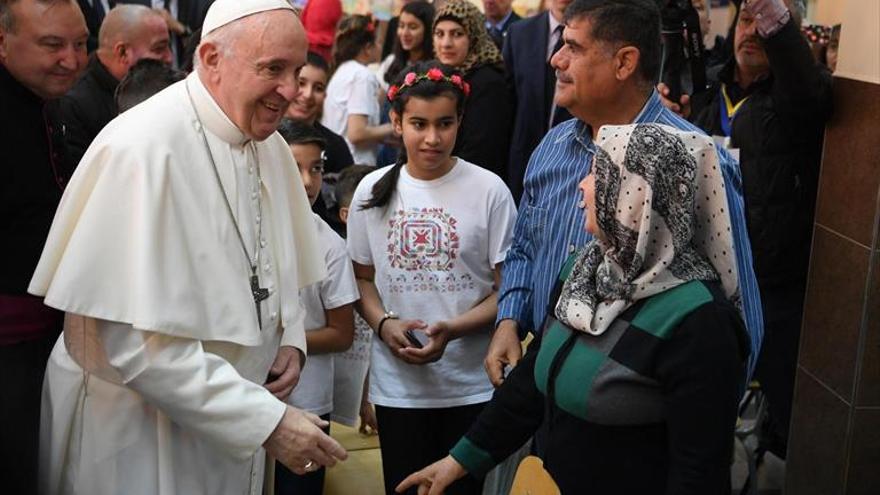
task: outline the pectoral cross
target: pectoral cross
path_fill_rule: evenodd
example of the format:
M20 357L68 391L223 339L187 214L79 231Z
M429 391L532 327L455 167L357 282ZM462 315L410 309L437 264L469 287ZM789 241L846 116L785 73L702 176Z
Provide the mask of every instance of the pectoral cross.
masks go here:
M261 302L269 297L269 289L259 287L259 277L255 274L250 279L250 283L253 297L255 302L256 311L258 319L259 328L262 329L261 312Z

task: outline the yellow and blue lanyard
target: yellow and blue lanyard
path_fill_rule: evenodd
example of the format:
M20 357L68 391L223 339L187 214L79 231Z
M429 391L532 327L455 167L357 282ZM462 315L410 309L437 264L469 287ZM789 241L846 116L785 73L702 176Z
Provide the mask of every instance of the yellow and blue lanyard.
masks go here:
M720 90L722 98L719 99L721 124L721 128L725 136L729 137L731 134L731 130L732 120L748 98L748 95L734 105L728 95L726 89L726 84L722 84Z

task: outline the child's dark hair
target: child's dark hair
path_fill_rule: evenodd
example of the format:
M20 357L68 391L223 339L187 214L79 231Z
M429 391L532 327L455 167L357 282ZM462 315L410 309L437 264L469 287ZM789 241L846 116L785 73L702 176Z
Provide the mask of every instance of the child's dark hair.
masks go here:
M328 62L325 58L318 54L308 50L306 60L306 64L313 66L324 71L329 77L330 71L330 67Z
M133 65L117 86L115 93L115 98L118 110L121 113L142 102L172 84L185 78L186 74L172 68L161 61L144 58Z
M281 121L278 131L289 145L305 145L312 144L318 146L322 151L326 151L326 141L317 130L316 128L308 124L286 118Z
M415 17L423 24L424 30L424 34L421 49L423 60L429 60L433 58L433 36L432 31L435 12L433 5L423 0L407 3L401 10L401 13L407 13ZM393 60L383 77L388 84L393 84L400 72L405 69L410 62L410 53L401 46L399 38L396 33L387 33L386 36L394 35L393 52Z
M347 61L354 59L361 51L366 46L376 42L376 24L370 16L360 15L350 15L341 19L337 27L333 49L333 54L334 62L336 67Z
M339 174L334 191L338 206L341 208L350 206L353 196L358 185L365 176L376 169L372 166L355 164L344 168Z
M397 78L394 85L389 89L389 99L391 103L391 110L402 117L407 102L413 97L430 100L440 96L452 96L456 102L456 112L460 118L463 114L465 101L467 96L468 87L460 73L448 66L435 61L427 61L418 63L400 73ZM386 206L394 193L400 173L400 170L407 161L406 151L404 147L399 153L397 161L385 175L375 183L372 189L370 199L361 205L362 210ZM444 76L437 81L425 76L433 69L438 69ZM407 85L406 81L409 74L415 74L415 82ZM457 80L459 85L452 81ZM413 75L408 77L413 80Z

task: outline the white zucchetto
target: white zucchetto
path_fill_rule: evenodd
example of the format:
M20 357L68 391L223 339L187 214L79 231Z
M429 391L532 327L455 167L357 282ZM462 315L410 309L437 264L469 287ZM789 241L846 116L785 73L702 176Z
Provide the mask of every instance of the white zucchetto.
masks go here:
M285 9L295 12L294 7L286 0L216 0L209 8L203 23L201 36L203 37L212 31L234 21L257 13L274 10Z

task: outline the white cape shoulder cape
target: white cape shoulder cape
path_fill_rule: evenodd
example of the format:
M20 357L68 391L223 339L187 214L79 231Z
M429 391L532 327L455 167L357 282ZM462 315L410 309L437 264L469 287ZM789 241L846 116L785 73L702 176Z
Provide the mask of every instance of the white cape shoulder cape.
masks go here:
M34 295L45 296L45 304L67 312L129 324L137 328L187 338L225 341L248 346L261 343L256 311L249 284L250 271L199 132L201 126L186 91L188 84L202 118L226 118L194 73L113 120L95 139L80 163L60 202L44 249L28 290ZM271 211L273 248L278 269L281 323L286 330L302 331L303 311L299 302L298 289L324 278L324 269L311 212L297 168L286 142L276 133L256 145L264 183L263 208ZM224 157L214 157L220 167Z

